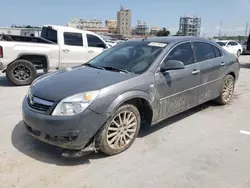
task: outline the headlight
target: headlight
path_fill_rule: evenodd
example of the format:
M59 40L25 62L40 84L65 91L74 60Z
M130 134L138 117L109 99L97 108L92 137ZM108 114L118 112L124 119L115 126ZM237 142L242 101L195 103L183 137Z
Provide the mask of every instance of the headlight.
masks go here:
M64 99L60 102L58 104L54 110L52 114L54 116L60 115L62 116L66 116L75 115L80 113L84 111L98 95L99 93L99 91L89 91L91 92L86 92L77 94Z

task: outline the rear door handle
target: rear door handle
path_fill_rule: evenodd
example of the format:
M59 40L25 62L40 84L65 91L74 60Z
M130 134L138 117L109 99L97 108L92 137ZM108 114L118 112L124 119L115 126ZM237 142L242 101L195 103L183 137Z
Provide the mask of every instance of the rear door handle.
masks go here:
M67 49L62 50L63 52L68 53L70 51Z
M222 61L221 66L224 66L225 64L225 62L223 62Z
M201 70L196 70L196 69L192 71L192 74L195 75L201 72L199 71Z

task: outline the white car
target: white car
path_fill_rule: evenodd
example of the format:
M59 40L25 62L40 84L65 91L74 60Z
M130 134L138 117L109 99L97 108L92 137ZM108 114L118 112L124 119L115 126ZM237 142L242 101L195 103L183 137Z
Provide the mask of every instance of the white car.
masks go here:
M87 62L101 53L109 47L104 40L98 35L92 32L63 26L47 25L42 28L41 37L29 37L9 35L2 35L0 38L0 70L6 73L7 79L16 85L29 85L36 78L37 70L41 69L47 72L51 69L57 69L69 67L86 63Z
M243 50L242 46L238 42L231 40L219 40L221 41L217 41L216 43L223 47L226 50L230 53L232 53L236 55L236 56L240 56L241 53L242 55Z

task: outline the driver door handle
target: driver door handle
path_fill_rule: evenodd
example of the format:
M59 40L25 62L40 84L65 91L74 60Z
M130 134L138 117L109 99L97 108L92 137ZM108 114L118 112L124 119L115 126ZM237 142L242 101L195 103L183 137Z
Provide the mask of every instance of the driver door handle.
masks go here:
M199 71L201 70L194 69L192 72L193 75L195 75L201 72Z
M63 52L67 53L71 50L65 49L61 51L63 51Z

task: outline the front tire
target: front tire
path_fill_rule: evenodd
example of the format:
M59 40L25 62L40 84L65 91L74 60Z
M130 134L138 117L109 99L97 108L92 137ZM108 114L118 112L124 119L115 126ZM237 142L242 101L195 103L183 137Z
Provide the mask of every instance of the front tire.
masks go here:
M221 105L225 105L229 103L231 101L234 91L235 84L235 80L233 76L231 75L227 75L224 79L222 83L222 87L221 90L220 95L216 100L217 103Z
M138 135L140 129L141 119L140 114L138 110L135 106L130 104L126 104L117 109L115 113L111 116L97 135L95 141L96 139L96 147L102 151L104 153L108 155L114 155L122 152L128 149L132 144Z
M19 59L21 60L17 60L12 63L7 67L6 74L7 79L12 83L18 86L30 85L33 82L37 75L37 73L36 69L30 61Z

